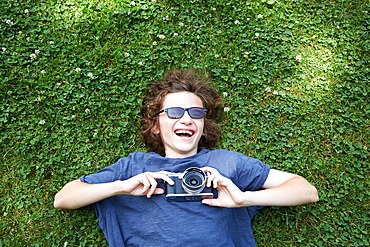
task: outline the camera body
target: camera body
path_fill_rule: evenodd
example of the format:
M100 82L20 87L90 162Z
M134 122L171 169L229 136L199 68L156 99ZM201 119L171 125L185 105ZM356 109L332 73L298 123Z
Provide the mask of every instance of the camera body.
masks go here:
M217 198L217 190L212 187L208 188L206 185L208 174L204 172L200 169L196 167L190 167L182 173L172 173L166 174L175 182L172 186L165 182L165 192L166 200L169 201L185 202L188 201L200 201L203 199L208 199Z

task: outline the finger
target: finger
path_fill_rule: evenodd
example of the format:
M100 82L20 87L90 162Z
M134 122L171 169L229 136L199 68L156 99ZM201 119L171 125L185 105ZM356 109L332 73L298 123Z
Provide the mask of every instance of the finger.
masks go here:
M216 188L218 187L218 183L221 181L219 177L215 177L215 179L213 181L213 188L217 189Z
M150 187L151 186L146 174L144 174L142 178L138 181L142 184L143 187L141 192L142 194L146 194L148 190Z
M152 174L147 174L147 177L150 184L149 192L147 193L147 197L150 198L154 193L156 189L158 184L155 179L150 175Z
M219 200L215 199L204 199L203 198L202 203L207 205L210 206L214 206L219 207L221 206Z
M210 172L212 174L218 173L217 169L210 167L204 167L200 168L200 169L205 172Z
M164 194L165 190L164 192L164 189L160 188L156 188L154 192L154 194L159 195L160 194Z
M174 181L169 177L167 176L165 176L160 179L162 179L166 182L171 185L174 185Z
M152 177L154 177L156 179L161 179L170 184L170 185L174 185L174 181L168 176L166 175L170 173L170 172L165 171L161 171L159 172L151 173Z
M172 172L165 171L161 170L163 171L159 171L158 173L166 175Z
M210 187L212 186L212 181L213 181L215 177L211 175L211 177L210 175L207 179L207 185L205 186Z

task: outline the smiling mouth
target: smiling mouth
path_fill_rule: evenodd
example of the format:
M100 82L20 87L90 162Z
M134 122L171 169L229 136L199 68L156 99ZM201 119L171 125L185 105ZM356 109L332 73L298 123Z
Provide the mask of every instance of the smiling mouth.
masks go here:
M175 133L177 136L182 137L192 137L194 134L194 132L189 130L176 130Z

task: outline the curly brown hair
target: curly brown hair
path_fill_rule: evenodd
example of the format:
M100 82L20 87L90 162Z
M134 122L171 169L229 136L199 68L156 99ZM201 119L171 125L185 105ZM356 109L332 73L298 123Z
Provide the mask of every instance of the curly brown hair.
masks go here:
M158 122L156 115L156 113L160 111L166 95L171 93L186 92L193 93L201 99L204 108L209 109L204 120L204 134L200 140L198 146L198 150L205 148L211 148L216 145L220 138L220 128L216 121L220 119L221 113L221 109L222 99L214 88L210 86L208 78L201 76L203 70L190 69L192 70L172 70L167 73L164 78L153 83L148 84L148 90L143 101L143 106L141 110L141 132L143 140L148 149L165 157L165 152L163 143L159 134L154 134L153 129L157 128Z

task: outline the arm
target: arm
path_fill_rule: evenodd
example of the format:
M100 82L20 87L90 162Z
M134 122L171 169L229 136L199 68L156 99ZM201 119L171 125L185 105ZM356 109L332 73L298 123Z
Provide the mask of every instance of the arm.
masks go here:
M290 206L299 205L316 202L318 201L318 193L315 187L302 177L297 175L280 171L273 169L271 169L269 174L263 186L264 190L244 192L246 199L245 203L253 205L276 206Z
M289 206L298 205L315 202L318 200L317 189L303 178L297 175L276 170L271 169L265 183L262 187L264 189L257 191L248 191L242 192L231 180L220 175L217 170L210 168L203 168L212 173L208 180L213 180L213 186L219 190L219 198L215 199L206 199L202 202L210 206L229 207L263 206ZM209 182L208 186L212 185Z
M163 189L157 187L156 179L162 179L173 185L173 181L166 175L166 172L145 172L124 181L116 181L108 183L90 184L82 182L79 179L68 183L55 195L54 206L56 208L74 209L82 207L116 195L127 195L142 196L146 195L149 199L154 194L162 194L164 193Z

